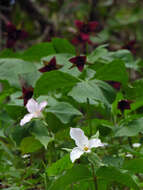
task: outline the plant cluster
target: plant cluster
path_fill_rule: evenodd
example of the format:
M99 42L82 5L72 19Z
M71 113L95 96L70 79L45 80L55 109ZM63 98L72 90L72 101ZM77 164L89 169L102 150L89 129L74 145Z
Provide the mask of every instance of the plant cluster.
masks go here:
M51 190L64 189L83 189L88 190L94 189L98 190L111 189L142 189L142 184L143 162L142 135L143 125L142 108L143 104L142 95L142 60L133 58L132 54L127 50L109 51L106 45L102 45L96 48L91 53L81 54L77 55L74 46L65 39L59 38L53 38L51 42L44 42L33 46L22 52L16 52L6 49L0 53L0 78L2 87L0 95L0 103L1 107L0 114L0 149L1 153L0 160L0 172L1 188L6 189L20 190L45 189Z

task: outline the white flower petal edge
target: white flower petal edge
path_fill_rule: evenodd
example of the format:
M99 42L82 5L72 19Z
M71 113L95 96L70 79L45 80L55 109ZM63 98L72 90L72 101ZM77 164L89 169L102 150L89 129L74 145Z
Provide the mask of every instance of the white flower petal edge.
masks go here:
M71 138L75 141L75 144L79 147L83 148L84 146L88 146L88 138L85 136L83 131L79 128L71 128L70 130L70 134Z
M22 126L27 123L33 118L33 114L26 114L22 120L20 122L21 127Z
M47 105L47 101L44 101L40 103L39 106L39 110L42 111Z
M36 110L40 110L38 108L38 104L32 97L30 100L29 98L28 104L27 102L26 107L29 113L32 113L38 111Z
M89 139L85 136L83 131L79 128L71 128L70 130L70 134L71 138L76 142L74 143L78 146L74 148L73 149L70 154L70 158L73 163L76 159L80 158L80 156L84 153L89 153L91 152L91 148L95 148L104 146L104 142L103 144L100 139L96 138L96 139L87 140Z
M141 146L141 144L139 143L135 143L131 145L135 148L137 148Z
M89 140L89 147L92 148L102 147L105 146L104 143L102 143L100 139L96 138L98 139L93 139Z
M20 124L22 127L25 123L29 122L32 118L34 118L42 117L42 110L47 106L47 102L45 101L44 101L39 104L32 98L31 98L26 105L27 111L28 109L29 114L26 114L22 120L21 119Z
M80 158L80 156L85 152L80 149L81 148L76 147L74 148L73 149L70 154L70 158L72 162L73 163L76 159Z

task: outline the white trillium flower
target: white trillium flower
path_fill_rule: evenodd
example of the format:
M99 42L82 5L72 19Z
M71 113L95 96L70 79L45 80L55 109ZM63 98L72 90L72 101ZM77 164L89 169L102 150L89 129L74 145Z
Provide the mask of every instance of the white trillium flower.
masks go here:
M73 163L76 159L80 158L81 155L85 153L89 153L91 152L91 148L95 148L104 146L104 145L102 142L101 144L101 140L97 138L92 139L88 140L89 139L85 136L83 131L79 128L71 128L70 130L70 134L71 138L76 142L74 143L78 146L74 148L73 148L70 154L70 158L72 162Z
M44 101L39 104L32 98L31 98L26 105L26 107L29 113L25 115L23 119L20 121L20 125L22 126L28 122L33 118L37 118L42 117L42 113L43 109L47 106L47 101Z
M135 148L137 148L141 146L141 144L139 143L135 143L131 145Z

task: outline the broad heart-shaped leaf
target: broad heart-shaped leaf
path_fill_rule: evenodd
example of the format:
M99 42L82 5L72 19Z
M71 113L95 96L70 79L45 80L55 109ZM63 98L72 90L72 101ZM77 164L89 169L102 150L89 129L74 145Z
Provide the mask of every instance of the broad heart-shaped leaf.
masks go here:
M21 141L20 148L23 154L24 153L30 153L35 152L41 148L42 146L42 144L37 140L33 137L31 136L27 137L26 137Z
M87 98L89 99L91 104L96 104L97 102L95 101L99 101L101 103L105 104L109 106L110 103L112 103L115 97L115 92L113 88L106 83L102 81L94 79L95 80L84 81L77 83L77 85L73 87L73 89L67 94L76 100L77 101L81 103L85 103L87 102Z
M10 84L17 87L20 87L19 79L19 75L22 74L34 72L36 71L36 68L34 64L29 62L26 62L20 59L8 58L4 58L6 59L0 59L0 79L3 80L7 80L9 83Z
M143 173L143 158L135 158L137 159L127 160L125 161L123 165L123 168L130 171L134 173Z
M101 80L110 81L117 81L122 83L125 84L128 82L128 74L126 70L124 62L120 60L115 60L111 62L112 63L107 64L96 70L96 76L95 74L96 78L97 78Z
M92 174L91 173L87 167L83 165L76 165L71 169L69 170L64 174L57 179L53 181L53 182L49 188L48 190L62 190L66 188L69 184L75 183L85 179L87 179L87 180L92 178Z
M75 54L76 52L74 47L68 40L60 38L53 38L52 41L53 45L55 49L56 53L68 53Z
M70 155L68 154L65 155L60 159L54 163L49 167L47 167L46 171L49 177L50 176L55 176L61 174L62 174L62 172L68 169L71 169L72 168L74 164L72 163L70 159Z
M41 95L47 95L49 92L54 91L58 89L62 89L64 90L66 88L73 87L79 80L76 78L66 73L59 71L49 71L51 72L44 73L37 82L35 87L34 92L35 96L37 97Z
M59 118L61 122L65 124L69 122L73 116L80 116L82 115L81 112L76 109L70 104L66 102L59 102L54 106L50 107L46 109L46 111L54 114Z
M35 138L35 139L39 140L41 144L45 147L46 150L47 148L47 146L49 143L50 142L54 139L53 138L49 136L48 128L46 127L45 126L42 122L43 121L37 120L36 120L30 125L34 126L33 125L35 126L30 128L31 129L30 132Z
M140 190L139 186L138 185L131 175L130 175L126 172L124 171L126 170L120 170L114 167L108 167L102 166L104 167L100 167L96 173L97 178L101 178L107 180L105 181L113 182L117 182L126 186L127 187L133 188L135 190Z
M129 137L138 135L138 133L143 131L143 118L139 118L139 119L134 120L130 122L127 124L125 124L118 128L115 134L116 137L119 137L124 136Z

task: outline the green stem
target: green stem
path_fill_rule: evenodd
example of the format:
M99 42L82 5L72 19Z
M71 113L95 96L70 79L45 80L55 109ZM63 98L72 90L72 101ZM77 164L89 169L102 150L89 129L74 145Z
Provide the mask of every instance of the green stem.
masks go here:
M128 142L131 148L132 148L132 138L130 137L128 137Z
M98 189L97 179L95 173L94 166L91 162L91 165L93 177L94 184L95 190L99 190Z
M90 131L90 136L92 136L92 125L90 115L90 105L89 98L87 98L87 116L88 124Z

